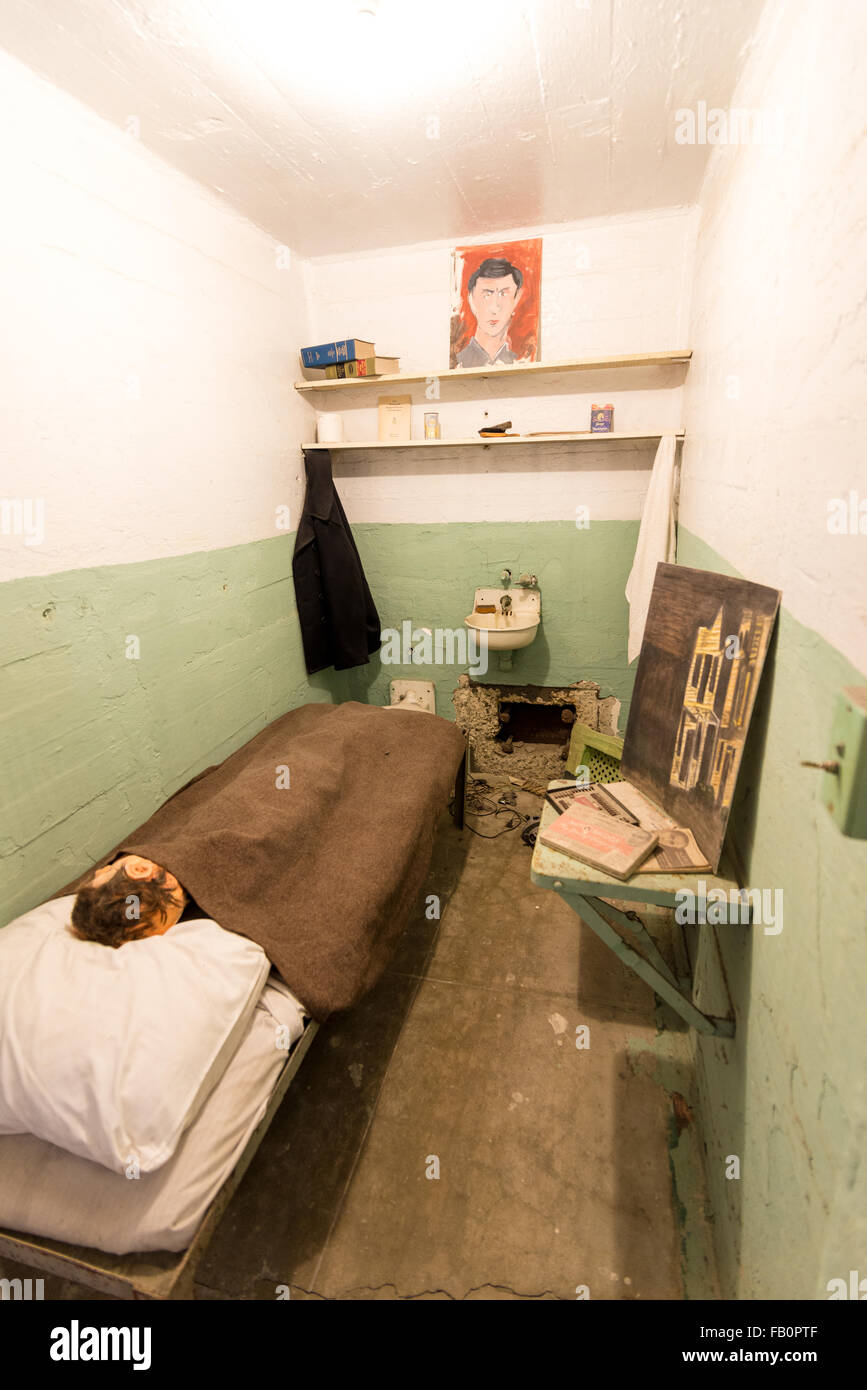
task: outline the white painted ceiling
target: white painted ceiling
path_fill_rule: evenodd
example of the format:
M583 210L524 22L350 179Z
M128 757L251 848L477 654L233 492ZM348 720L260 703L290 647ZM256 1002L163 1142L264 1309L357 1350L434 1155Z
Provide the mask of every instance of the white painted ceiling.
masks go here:
M231 203L237 210L305 257L476 235L502 228L529 227L695 202L710 149L675 143L676 109L728 105L764 0L380 0L375 18L358 16L358 0L1 0L0 45L107 118L136 135L155 153Z

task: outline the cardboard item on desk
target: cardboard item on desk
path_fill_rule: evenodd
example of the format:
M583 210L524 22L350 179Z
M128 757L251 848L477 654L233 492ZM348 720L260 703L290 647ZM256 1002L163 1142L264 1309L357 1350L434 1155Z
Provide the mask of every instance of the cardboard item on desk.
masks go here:
M642 828L656 830L659 836L658 846L639 867L637 873L667 873L707 871L711 866L689 829L678 825L627 780L606 784L606 791L618 802L634 814Z
M412 398L408 395L378 397L378 439L382 442L403 442L411 440L411 416Z
M606 784L606 789L616 800L635 816L636 822L646 829L659 830L676 828L676 822L672 819L628 781L620 780Z
M662 829L658 831L659 839L658 846L639 867L637 873L667 873L671 874L685 872L691 873L709 870L711 866L707 858L700 849L692 832L688 828L675 826L669 829Z
M658 840L657 832L644 830L607 814L575 802L539 835L541 842L550 848L603 871L613 877L623 880L630 878L655 847Z

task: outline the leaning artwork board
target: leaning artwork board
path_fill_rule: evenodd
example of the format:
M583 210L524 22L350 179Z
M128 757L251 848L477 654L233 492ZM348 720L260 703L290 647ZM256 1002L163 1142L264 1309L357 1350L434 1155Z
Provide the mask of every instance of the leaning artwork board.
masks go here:
M648 796L680 825L690 829L714 871L718 867L753 709L780 602L780 591L742 579L660 562L656 570L624 742L620 775Z

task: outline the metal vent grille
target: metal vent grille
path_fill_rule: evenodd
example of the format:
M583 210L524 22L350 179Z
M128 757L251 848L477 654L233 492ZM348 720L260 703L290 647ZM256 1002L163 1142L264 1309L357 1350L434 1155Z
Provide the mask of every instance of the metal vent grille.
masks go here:
M605 783L619 781L621 776L619 761L609 755L587 746L586 745L578 762L588 769L590 780Z

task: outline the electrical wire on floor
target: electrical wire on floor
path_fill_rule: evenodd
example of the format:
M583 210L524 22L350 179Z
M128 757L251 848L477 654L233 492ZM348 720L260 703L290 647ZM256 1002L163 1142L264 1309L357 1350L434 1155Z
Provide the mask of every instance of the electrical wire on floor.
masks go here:
M534 819L519 812L513 805L503 804L502 797L499 805L494 803L490 797L484 795L480 788L483 787L490 791L494 790L486 782L479 780L473 784L472 790L468 784L465 805L465 814L480 817L493 817L497 820L504 816L509 816L509 823L491 834L482 832L465 820L465 827L480 838L494 839L517 829Z

